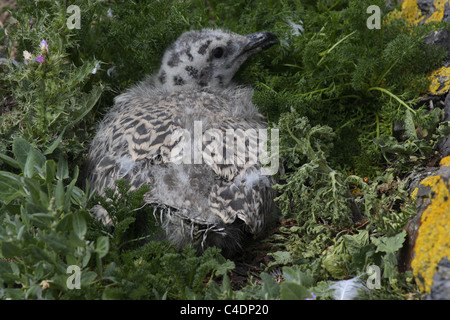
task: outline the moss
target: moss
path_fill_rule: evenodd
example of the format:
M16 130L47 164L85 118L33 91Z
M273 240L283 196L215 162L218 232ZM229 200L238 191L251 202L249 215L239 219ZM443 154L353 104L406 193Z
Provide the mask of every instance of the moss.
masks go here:
M421 225L415 246L415 256L411 265L416 279L419 279L418 285L422 291L429 292L433 282L433 278L438 262L445 257L450 257L450 191L448 183L448 178L446 174L442 174L429 177L423 180L421 184L430 188L434 195L429 205L424 211L421 218ZM450 156L441 160L441 166L448 167L450 164Z

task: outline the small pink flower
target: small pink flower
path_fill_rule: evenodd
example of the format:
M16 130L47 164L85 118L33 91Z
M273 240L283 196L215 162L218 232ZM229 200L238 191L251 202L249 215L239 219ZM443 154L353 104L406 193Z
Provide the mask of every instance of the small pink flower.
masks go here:
M37 62L41 64L44 63L45 59L44 57L40 56L39 55L36 59Z

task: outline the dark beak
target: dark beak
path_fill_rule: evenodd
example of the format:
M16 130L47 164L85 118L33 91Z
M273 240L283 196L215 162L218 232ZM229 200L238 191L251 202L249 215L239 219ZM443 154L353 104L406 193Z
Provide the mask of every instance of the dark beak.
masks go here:
M244 50L244 52L254 51L254 53L264 50L272 46L273 45L278 43L278 38L273 34L269 32L258 32L247 35L246 36L249 41Z

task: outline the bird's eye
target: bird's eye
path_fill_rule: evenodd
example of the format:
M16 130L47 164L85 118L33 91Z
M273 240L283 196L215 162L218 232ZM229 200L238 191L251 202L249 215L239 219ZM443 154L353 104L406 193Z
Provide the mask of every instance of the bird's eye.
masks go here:
M212 53L215 58L221 58L223 56L224 50L222 47L218 47L214 49L213 49Z

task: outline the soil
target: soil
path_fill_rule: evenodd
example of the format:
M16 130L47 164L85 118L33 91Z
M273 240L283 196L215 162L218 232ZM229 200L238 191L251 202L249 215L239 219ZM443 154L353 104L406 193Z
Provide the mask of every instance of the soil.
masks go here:
M231 274L230 280L233 290L238 290L254 281L259 282L261 272L268 272L269 263L276 261L270 254L280 250L280 239L286 237L286 234L280 232L280 227L288 227L296 225L296 219L284 219L272 227L262 238L250 241L245 245L244 251L230 259L236 264ZM279 273L274 270L271 273L277 281L280 281L277 276Z

